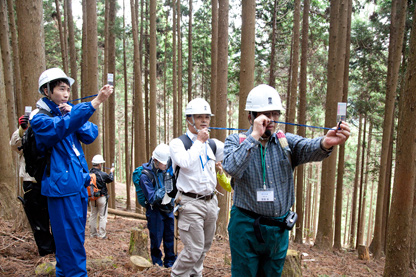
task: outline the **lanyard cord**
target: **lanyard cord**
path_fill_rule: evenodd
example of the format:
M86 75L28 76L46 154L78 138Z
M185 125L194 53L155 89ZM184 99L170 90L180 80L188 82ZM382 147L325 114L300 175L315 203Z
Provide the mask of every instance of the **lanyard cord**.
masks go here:
M263 147L260 143L260 150L261 158L262 168L263 182L264 190L266 190L266 170L265 159L265 155L267 150L265 146L264 152L264 156L263 153Z
M205 164L203 163L201 155L199 155L200 160L201 164L201 166L204 172L204 170L205 166L208 162L210 159L208 155L207 154L207 143L204 143L205 145L206 154L207 160ZM194 143L194 141L190 138L188 134L186 132L186 134L191 141L193 145Z

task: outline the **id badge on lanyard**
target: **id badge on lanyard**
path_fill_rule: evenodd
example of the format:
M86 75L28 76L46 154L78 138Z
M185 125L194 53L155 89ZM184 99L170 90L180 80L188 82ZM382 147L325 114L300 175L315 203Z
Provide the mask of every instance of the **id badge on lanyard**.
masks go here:
M274 192L273 188L261 189L263 188L258 188L257 191L257 201L260 202L273 202L274 200Z

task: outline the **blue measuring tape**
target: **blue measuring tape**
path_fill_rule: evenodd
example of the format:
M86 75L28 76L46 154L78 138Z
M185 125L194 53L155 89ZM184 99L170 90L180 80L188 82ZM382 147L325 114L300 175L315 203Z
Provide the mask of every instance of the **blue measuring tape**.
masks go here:
M271 121L273 122L281 124L291 125L303 127L306 127L320 129L329 130L333 130L333 128L321 127L309 125L300 124L292 123L277 121ZM210 127L207 129L225 130L241 130L245 131L249 129L228 128L216 127ZM338 126L338 130L340 130L340 126L339 128L341 122L339 122Z
M95 94L93 95L84 97L72 100L71 100L67 102L72 102L85 99L97 96L99 94Z

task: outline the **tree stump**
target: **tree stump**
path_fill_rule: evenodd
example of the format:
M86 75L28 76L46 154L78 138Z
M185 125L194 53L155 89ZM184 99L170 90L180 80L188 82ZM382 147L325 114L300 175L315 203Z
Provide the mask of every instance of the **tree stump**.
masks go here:
M148 237L147 233L143 231L143 229L136 228L132 228L131 232L129 248L129 254L132 255L136 255L141 256L149 260L148 238Z
M300 252L295 250L288 249L287 254L285 261L284 267L282 272L282 276L302 276L301 261L301 259Z
M130 260L133 265L133 266L136 270L143 271L143 270L152 266L152 262L151 264L148 260L141 256L134 255L130 257Z
M370 258L369 254L369 250L367 246L366 248L366 245L358 245L357 250L358 254L358 258L362 260L369 260Z

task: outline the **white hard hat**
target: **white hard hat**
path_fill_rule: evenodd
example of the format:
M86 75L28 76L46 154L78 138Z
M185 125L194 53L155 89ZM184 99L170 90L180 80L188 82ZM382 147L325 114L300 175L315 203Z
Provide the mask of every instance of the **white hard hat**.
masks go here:
M152 154L152 158L157 160L161 163L165 165L167 164L170 157L170 150L169 146L163 143L161 144L159 144L154 150Z
M102 155L98 154L99 155L95 155L92 160L92 163L93 165L105 163L105 162Z
M205 100L201 98L195 98L188 103L185 110L185 115L204 114L208 114L212 116L215 116L211 113L211 109L209 103Z
M59 68L50 68L45 71L40 75L39 80L39 84L38 89L41 94L45 96L44 91L41 90L41 87L46 84L54 80L61 79L66 79L69 83L71 87L75 80L67 76L64 72L64 71Z
M281 101L281 99L278 93L274 88L270 86L265 84L261 84L252 89L249 93L246 101L246 105L245 110L248 111L258 112L271 111L279 110L280 111L284 111Z

